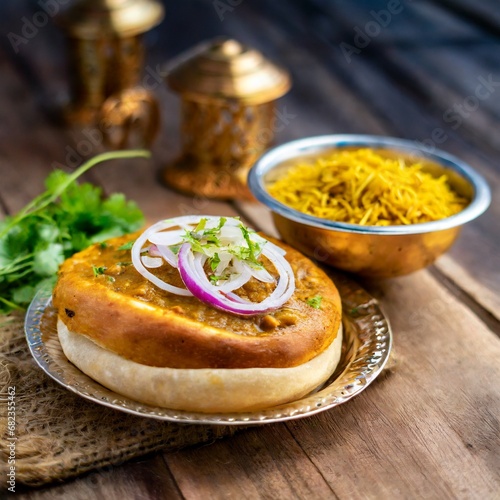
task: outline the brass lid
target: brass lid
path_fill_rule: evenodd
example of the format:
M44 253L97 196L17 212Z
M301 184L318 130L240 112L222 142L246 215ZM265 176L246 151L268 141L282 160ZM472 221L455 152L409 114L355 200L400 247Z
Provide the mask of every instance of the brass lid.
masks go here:
M58 15L57 20L72 36L84 39L95 39L100 38L104 35L112 35L124 38L137 35L150 29L161 22L164 16L164 8L158 0L78 0L73 2L63 11Z
M267 60L261 53L242 44L235 40L218 38L191 49L179 65L175 66L166 79L172 89L194 100L232 99L244 102L248 104L261 104L279 98L289 90L291 82L288 72Z

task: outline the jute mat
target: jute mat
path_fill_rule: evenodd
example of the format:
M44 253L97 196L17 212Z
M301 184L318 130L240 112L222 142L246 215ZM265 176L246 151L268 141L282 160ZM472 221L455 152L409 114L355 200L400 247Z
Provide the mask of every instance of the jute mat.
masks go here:
M0 475L5 485L9 468L9 460L15 455L15 483L37 486L70 478L95 469L118 464L159 449L173 450L234 434L238 429L228 426L193 425L170 423L131 415L90 402L66 390L43 373L31 356L24 335L22 314L0 317ZM13 405L7 402L15 387L15 417L7 412L13 410Z

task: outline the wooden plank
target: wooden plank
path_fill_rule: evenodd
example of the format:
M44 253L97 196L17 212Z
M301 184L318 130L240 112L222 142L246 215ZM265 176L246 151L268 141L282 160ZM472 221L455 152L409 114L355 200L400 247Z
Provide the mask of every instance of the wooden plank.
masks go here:
M454 284L458 287L464 289L478 304L482 305L485 309L492 317L492 321L487 321L483 311L478 313L486 323L493 325L490 327L495 331L500 334L498 327L498 314L494 314L493 311L498 311L499 305L498 282L495 275L492 275L486 271L482 272L479 276L471 273L470 269L475 268L474 264L467 268L457 264L456 260L451 257L452 254L443 256L436 262L436 268ZM490 261L494 266L498 259L497 256L492 253ZM475 258L473 254L468 256L471 260ZM497 321L493 321L493 318L497 318Z
M366 47L381 46L432 46L464 42L475 43L481 39L481 30L462 19L451 15L437 4L428 1L410 2L403 1L397 2L374 3L369 0L359 0L355 2L332 2L328 0L301 0L298 7L301 11L306 13L308 28L321 32L326 28L334 35L328 39L339 47L342 42L361 48L363 53ZM305 22L299 22L305 28ZM432 20L431 26L428 20Z
M0 70L2 74L2 84L0 88L0 120L2 124L0 131L1 148L0 153L0 170L1 174L0 191L3 202L10 213L18 210L29 200L41 192L44 178L51 169L48 159L54 157L53 143L48 140L47 127L38 119L34 97L10 63L4 50L0 47Z
M443 6L449 9L452 13L461 17L469 23L474 24L483 30L497 36L500 25L500 12L496 0L484 0L481 2L474 2L470 0L439 0L439 3Z
M192 500L244 498L248 500L266 498L280 499L301 498L336 498L331 486L326 483L322 476L283 424L278 424L245 431L231 438L231 441L220 441L208 446L163 455L177 481L181 492L185 498Z
M500 45L492 43L474 50L469 49L465 58L463 48L445 47L431 50L427 49L423 50L400 51L392 48L386 52L386 56L397 66L404 70L407 80L412 82L427 102L427 106L441 121L441 126L446 130L458 130L461 135L477 147L484 150L494 156L500 149L500 141L495 133L497 123L500 116L500 98L498 100L500 76L497 68L479 55L498 51ZM445 142L441 147L446 147Z
M398 45L408 46L413 45L426 46L447 43L453 43L464 39L471 43L479 38L481 31L477 28L464 20L451 15L447 10L442 8L437 4L427 1L382 3L374 4L368 0L363 0L356 2L330 2L326 0L303 1L304 6L311 4L316 5L319 9L333 18L341 25L346 43L356 44L355 35L361 33L359 40L359 46L364 45L363 39L367 38L374 44L393 46ZM425 30L425 39L422 35Z
M106 467L60 485L55 485L45 489L28 491L18 493L18 497L27 500L50 500L54 498L71 498L71 500L94 500L104 499L108 500L139 499L144 500L161 498L174 500L183 498L171 476L161 456L157 455L153 458L140 460L114 467Z
M392 319L398 363L394 369L394 375L375 384L359 397L338 410L319 415L316 429L304 420L289 425L295 437L331 484L336 481L335 493L340 497L351 497L353 490L361 499L368 491L371 497L444 498L493 498L498 490L500 475L499 419L500 391L495 381L499 369L500 341L471 312L432 279L427 272L423 271L409 277L370 285L365 283L373 294L381 298L385 313ZM325 444L317 450L317 435L332 436ZM342 457L338 462L327 457Z

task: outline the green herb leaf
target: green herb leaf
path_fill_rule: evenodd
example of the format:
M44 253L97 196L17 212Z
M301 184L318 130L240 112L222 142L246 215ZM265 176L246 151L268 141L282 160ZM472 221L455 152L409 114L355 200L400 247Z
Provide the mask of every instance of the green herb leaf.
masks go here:
M135 203L127 201L122 194L114 194L106 199L102 199L102 189L89 183L77 184L78 177L100 162L118 158L149 157L150 152L142 150L128 150L101 154L93 158L70 174L57 169L48 176L45 183L46 191L34 199L14 216L6 217L0 224L0 313L6 313L13 309L22 309L28 305L39 286L53 286L59 265L68 257L94 243L100 243L103 249L105 244L102 240L134 231L140 228L144 221L143 216Z
M215 275L211 275L210 274L209 279L211 282L211 283L215 284L220 281L224 281L228 280L230 276L228 275L223 275L219 276Z
M318 295L316 296L315 296L306 300L307 304L312 307L316 309L320 309L321 308L322 296Z
M218 253L215 253L213 257L211 258L209 262L211 270L214 271L216 270L221 261L220 257L219 257Z
M250 234L254 232L251 231L242 224L240 224L240 229L247 244L249 248L242 247L242 259L247 261L250 264L258 268L262 268L263 264L257 260L257 256L261 251L261 245L256 242L252 241Z
M119 247L118 248L119 251L127 250L131 250L135 242L135 239L134 241L130 241L124 244Z
M92 265L92 266L94 277L104 274L107 269L107 267L103 266L98 267L94 265Z
M194 231L197 232L198 232L204 229L206 225L207 219L205 218L201 218L199 222Z
M63 246L58 243L52 243L46 246L42 245L44 248L35 252L33 263L33 271L39 276L46 277L54 275L57 273L60 264L64 259Z

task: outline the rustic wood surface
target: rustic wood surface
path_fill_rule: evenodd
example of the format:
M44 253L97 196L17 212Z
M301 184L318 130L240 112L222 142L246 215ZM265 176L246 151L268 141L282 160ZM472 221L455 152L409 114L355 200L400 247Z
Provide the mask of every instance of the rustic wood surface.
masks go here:
M249 429L229 439L173 453L161 453L58 485L22 493L22 499L123 499L356 498L500 499L500 221L499 183L500 140L498 133L500 113L500 7L497 0L386 1L297 0L293 2L191 0L167 3L166 20L146 36L149 67L154 68L203 39L228 34L259 49L292 71L294 89L277 104L284 117L277 142L323 133L369 133L401 137L444 149L464 159L486 177L493 191L493 204L485 215L466 226L454 247L431 268L406 277L382 282L360 281L379 300L393 325L398 364L363 393L345 405L307 419ZM13 213L41 191L44 177L56 166L67 164L69 148L76 147L82 136L57 124L56 109L68 99L67 67L62 36L51 24L43 27L16 51L6 35L21 34L24 18L31 19L41 8L37 1L6 0L0 8L0 214ZM274 232L268 211L257 204L212 202L187 197L168 190L158 180L161 169L179 150L179 105L177 97L159 83L155 92L161 104L163 128L155 144L153 161L113 162L90 173L89 178L109 192L120 191L138 202L150 220L185 213L238 214L263 231ZM391 6L394 11L361 47L355 45L356 32L376 29L373 21ZM487 97L479 98L473 111L468 100L484 80L491 82ZM345 43L357 49L346 55ZM89 155L102 150L98 144Z

